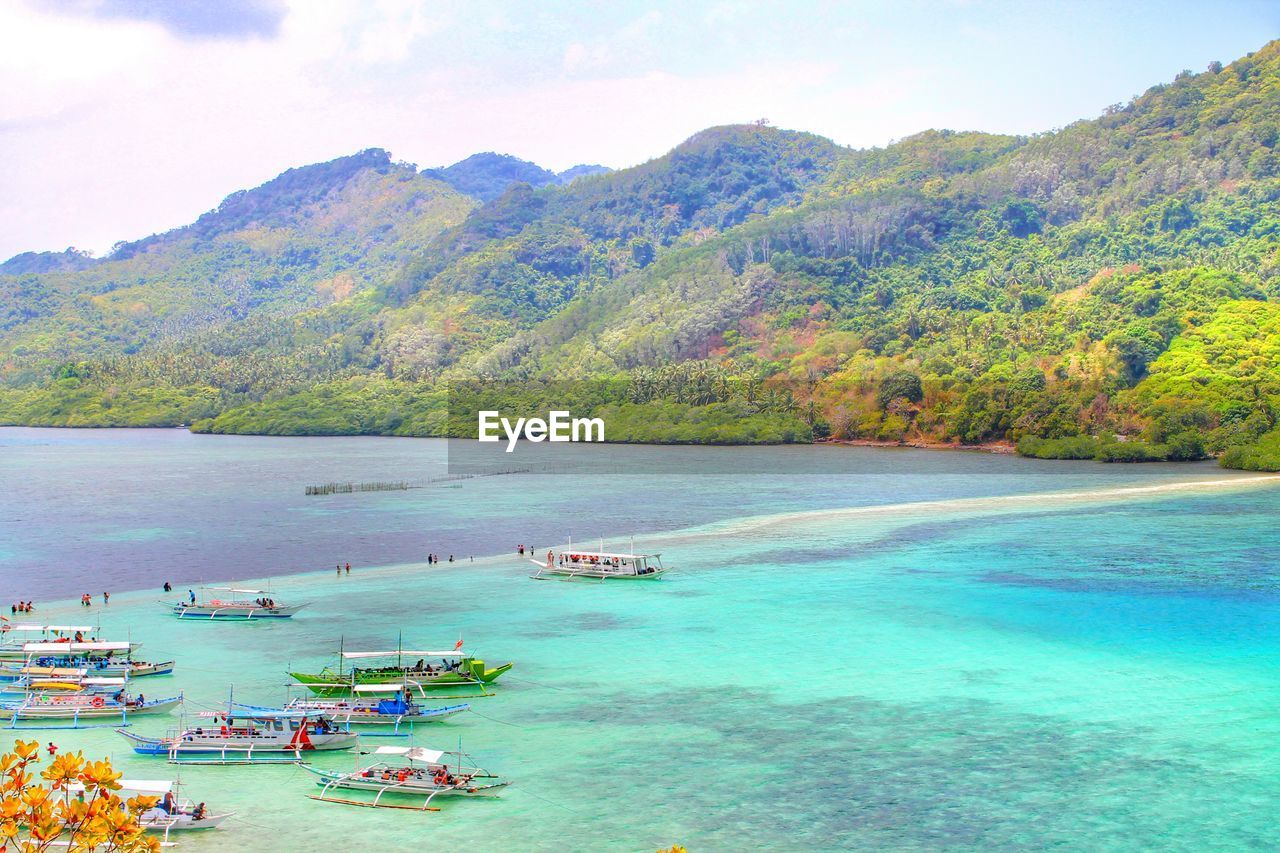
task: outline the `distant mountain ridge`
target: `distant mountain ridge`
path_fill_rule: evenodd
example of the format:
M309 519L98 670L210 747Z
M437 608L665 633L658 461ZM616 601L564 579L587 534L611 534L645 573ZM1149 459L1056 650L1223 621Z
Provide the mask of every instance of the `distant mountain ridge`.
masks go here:
M69 248L61 252L26 252L18 254L0 264L0 274L20 275L30 273L40 273L83 270L96 263L96 259L89 253L73 248Z
M580 164L557 174L533 163L509 155L485 152L473 155L448 167L422 170L424 175L443 181L459 192L487 202L500 196L516 183L525 183L535 188L569 183L579 177L612 171L603 166Z
M1035 455L1189 459L1238 447L1264 448L1223 457L1266 465L1280 418L1280 98L1280 45L1272 43L1251 55L1158 85L1100 116L1032 137L930 129L879 149L852 150L812 134L755 124L708 128L639 167L582 176L579 168L558 175L507 155L480 154L444 169L417 171L378 149L294 170L228 200L189 226L129 244L79 270L77 259L25 259L0 276L0 421L72 425L186 423L221 432L443 434L443 383L475 379L608 381L583 404L609 410L620 441L791 441L824 437L926 442L1018 442Z

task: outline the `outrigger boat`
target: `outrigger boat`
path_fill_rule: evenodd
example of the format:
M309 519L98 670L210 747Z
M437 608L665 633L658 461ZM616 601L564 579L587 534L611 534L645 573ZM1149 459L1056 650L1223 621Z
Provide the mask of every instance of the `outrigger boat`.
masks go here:
M33 676L55 676L62 670L87 670L98 676L131 678L172 674L175 661L148 662L132 660L132 654L139 644L118 642L109 643L96 641L78 642L74 640L70 643L58 642L27 643L22 646L26 658L22 661L0 662L0 681L21 679Z
M0 703L0 721L7 716L10 720L8 728L20 728L18 722L28 720L71 721L71 728L79 728L81 720L98 720L115 719L114 726L127 726L133 716L167 713L184 701L182 695L155 700L147 700L141 695L135 698L129 696L121 689L113 696L85 692L75 693L37 692L28 693L20 703Z
M124 660L114 661L109 658L63 657L45 656L31 659L28 663L13 662L0 665L0 681L16 681L31 677L55 677L64 672L85 672L104 677L136 678L172 674L175 666L175 661L151 662Z
M441 751L418 747L399 747L383 746L376 749L373 755L386 756L384 760L362 767L357 763L355 771L344 773L318 769L307 763L300 765L318 777L317 784L322 787L321 794L309 797L321 801L376 808L393 808L424 811L438 811L431 804L437 797L454 796L495 796L508 782L477 766L462 763L475 761L472 757L460 751ZM372 800L338 798L330 795L335 789L376 793ZM381 802L385 796L406 796L424 799L420 805L409 805Z
M338 669L327 667L319 673L289 673L297 682L319 696L329 698L377 694L402 694L407 692L416 697L426 697L429 690L475 686L482 691L513 666L510 662L491 668L486 667L485 661L465 653L460 646L450 651L422 651L398 649L393 651L340 652ZM395 666L355 667L344 673L342 662L396 658ZM404 658L419 659L409 666L404 663ZM438 666L427 661L441 659Z
M208 598L201 603L194 599L176 602L163 602L178 618L226 621L242 621L291 618L307 604L284 605L276 601L269 591L234 587L208 587L210 591L228 592L238 595L254 595L259 597L252 600L235 598L228 599Z
M106 642L90 637L86 639L86 635L95 629L85 626L71 626L5 625L5 641L0 644L0 661L27 661L33 654L81 656L95 658L104 658L122 651L131 653L139 647L140 643ZM44 636L38 641L22 637L8 639L11 632L40 633Z
M572 544L558 555L553 549L548 550L544 560L530 559L539 570L529 577L534 579L589 580L600 582L613 579L632 580L653 580L662 576L668 570L663 567L660 553L640 554L634 553L634 547L627 553L603 551L603 541L599 550L591 551L576 549Z
M161 738L142 736L123 730L117 732L133 743L134 752L141 755L164 755L172 762L224 764L240 763L293 762L300 760L303 752L350 749L356 745L359 734L339 727L330 718L322 714L265 709L257 710L239 709L231 702L227 712L200 712L199 717L211 720L210 724L176 730Z
M433 708L421 706L409 695L401 695L391 698L364 698L358 697L326 700L294 699L285 705L282 711L326 716L341 726L391 726L398 732L400 725L438 721L470 709L470 704L466 703ZM240 706L252 711L276 710L254 706Z
M5 621L0 626L0 660L23 660L26 656L22 646L35 641L33 637L37 635L47 640L60 639L65 631L68 640L77 633L82 635L94 630L93 626L51 626L27 623L12 623Z
M176 781L160 780L140 780L120 779L117 783L122 794L135 794L157 799L156 805L139 815L138 823L145 831L162 834L166 842L170 832L215 829L235 813L229 812L215 814L205 809L203 802L198 805L189 800L180 799L180 783ZM72 783L67 787L71 793L76 794L85 790L80 783Z

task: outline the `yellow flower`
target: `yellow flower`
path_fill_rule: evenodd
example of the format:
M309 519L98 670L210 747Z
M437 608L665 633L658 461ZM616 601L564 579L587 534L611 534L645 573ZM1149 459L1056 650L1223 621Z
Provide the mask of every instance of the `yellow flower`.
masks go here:
M115 790L119 788L118 781L123 774L114 771L109 761L85 762L79 774L79 779L89 791L99 787L109 790Z
M24 742L20 740L15 742L13 753L18 759L24 761L29 760L34 756L38 756L39 746L39 741Z
M63 753L55 757L48 767L41 772L41 778L53 782L55 788L64 788L66 784L76 779L80 775L83 762L82 756L78 753L73 754Z

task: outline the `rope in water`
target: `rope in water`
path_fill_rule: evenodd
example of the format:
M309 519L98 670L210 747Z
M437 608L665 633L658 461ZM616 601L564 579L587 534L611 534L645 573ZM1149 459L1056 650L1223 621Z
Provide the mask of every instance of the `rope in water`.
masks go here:
M507 721L483 714L472 709L471 709L470 713L488 720L501 724L517 728L526 728L525 726Z

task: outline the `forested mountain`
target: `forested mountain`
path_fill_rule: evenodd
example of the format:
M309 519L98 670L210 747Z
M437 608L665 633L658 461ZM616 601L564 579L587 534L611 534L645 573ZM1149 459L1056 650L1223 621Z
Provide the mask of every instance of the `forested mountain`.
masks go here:
M25 252L15 256L0 264L0 274L17 275L27 273L38 273L81 270L92 266L96 261L90 254L69 247L62 252Z
M131 244L83 269L24 267L0 281L0 420L23 423L124 424L192 422L214 431L438 434L454 428L441 412L448 383L477 400L502 388L531 402L542 382L575 378L579 404L610 413L610 439L677 441L788 441L822 437L963 442L1014 441L1034 455L1114 459L1193 458L1222 451L1230 465L1276 466L1280 357L1280 44L1153 88L1101 116L1029 138L930 130L884 148L850 151L814 135L753 125L712 128L643 166L563 182L535 165L483 154L448 169L417 173L378 150L288 173L256 190L234 196L190 227ZM517 381L485 390L457 383L476 378Z
M460 192L486 202L495 199L516 183L525 183L537 188L550 185L566 184L579 177L611 171L604 166L580 164L557 174L530 162L507 155L486 152L473 155L449 167L424 170L423 175L440 180Z

